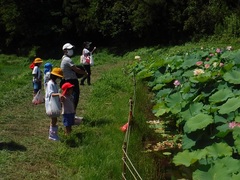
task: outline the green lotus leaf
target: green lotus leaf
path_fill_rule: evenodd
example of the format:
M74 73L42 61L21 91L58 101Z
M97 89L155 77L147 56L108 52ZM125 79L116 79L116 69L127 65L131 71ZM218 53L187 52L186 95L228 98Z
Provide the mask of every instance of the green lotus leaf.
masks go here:
M167 73L161 76L156 79L156 82L159 83L163 84L164 83L168 83L174 80L173 76L169 73Z
M165 101L167 102L168 107L171 107L176 105L176 104L181 102L182 100L181 94L178 92L173 94L172 93L169 97L168 95L168 99L167 97Z
M194 172L193 173L193 179L198 180L227 180L231 179L231 175L226 171L222 170L224 169L224 165L220 163L218 164L216 164L212 165L208 171L197 170Z
M195 147L196 141L191 139L186 136L188 135L183 135L182 142L182 147L184 150L192 148L194 145Z
M152 89L152 90L157 91L161 89L166 85L164 84L156 84Z
M234 144L236 148L238 151L239 153L240 151L240 127L236 127L232 129L233 136L234 142Z
M240 122L240 116L238 115L237 115L234 120L236 122Z
M224 124L219 126L216 127L216 128L219 132L214 136L218 137L223 138L227 136L230 131L228 125L229 124Z
M195 66L197 61L199 61L201 58L202 57L196 54L191 54L184 57L184 62L182 64L181 68L186 69L190 67Z
M193 76L193 70L186 70L183 74L182 76L184 77L188 77L189 78Z
M180 113L183 119L189 119L194 116L195 116L200 113L202 112L203 104L201 103L192 103L187 110Z
M164 114L169 112L169 108L165 106L164 102L159 102L161 103L157 103L153 108L153 113L154 113L156 117L162 116Z
M219 107L219 111L217 111L221 114L229 114L229 113L234 111L238 109L240 106L240 97L235 97L237 98L232 98L227 100L227 102L223 104L223 105Z
M222 89L218 91L209 97L209 101L214 104L217 103L225 101L229 98L233 97L235 95L233 94L231 89L227 88L228 89Z
M224 165L224 169L229 173L233 174L234 173L238 173L239 171L240 163L239 159L235 159L232 157L228 156L226 157L219 159L221 158L216 159L215 164L220 164Z
M172 89L168 88L165 88L165 89L158 91L158 94L157 92L156 97L160 99L169 95Z
M205 148L208 153L207 156L210 157L216 158L219 157L230 156L232 155L232 151L233 151L231 147L225 143L216 143L212 145Z
M186 103L183 100L180 93L178 92L173 94L172 94L165 99L167 105L170 109L173 114L179 113L181 111L182 107L184 107Z
M187 167L188 167L192 164L196 162L198 159L197 157L198 153L197 151L191 152L187 151L189 150L184 150L183 152L179 152L178 154L174 156L173 161L173 162L176 166L183 165Z
M236 65L237 64L240 64L240 51L238 50L239 51L231 52L233 51L228 51L222 54L221 57L221 58L226 59L230 60L228 59L230 59L234 61Z
M215 115L214 118L214 122L217 123L227 123L227 119L221 116Z
M153 72L148 70L149 69L143 69L143 70L138 73L137 72L137 77L141 79L147 78L153 76L154 73Z
M187 120L184 126L184 132L189 133L195 131L199 129L203 129L209 125L209 124L213 123L213 117L207 114L200 113L200 114L195 115L197 116L191 117L191 118Z
M149 69L158 69L160 67L164 66L164 62L166 62L162 59L160 60L158 60L149 65Z
M234 84L240 84L240 77L239 79L240 75L240 72L236 70L232 70L232 71L227 72L223 75L223 79L228 82Z
M230 180L239 180L240 178L240 173L238 172L237 174L233 174L232 177L232 179ZM239 167L239 166L238 165L238 167Z
M202 83L206 82L213 79L212 78L212 77L210 72L206 72L204 73L190 78L191 83L192 82L198 82Z

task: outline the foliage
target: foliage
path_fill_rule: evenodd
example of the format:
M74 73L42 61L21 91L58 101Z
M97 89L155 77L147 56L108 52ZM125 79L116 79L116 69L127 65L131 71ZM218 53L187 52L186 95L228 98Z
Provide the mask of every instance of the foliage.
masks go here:
M31 0L27 1L5 0L0 1L0 22L1 26L0 31L2 35L0 38L0 50L4 53L17 53L21 55L28 55L34 46L40 47L38 56L46 58L52 57L56 58L61 43L70 42L80 47L83 41L92 41L103 46L115 44L119 47L121 45L125 46L134 45L138 47L155 44L171 44L182 43L191 40L197 40L206 36L215 34L217 36L224 34L235 37L239 37L239 2L222 0L221 2L215 0L210 2L191 0L181 1L148 0L144 1L134 0L135 1L126 0L122 1L118 0L107 1L99 0L91 0L78 1L74 0L64 1L51 0L37 1Z
M176 130L182 129L179 133L183 132L182 143L182 151L174 156L173 161L176 165L183 165L190 168L193 172L194 179L201 179L201 177L209 177L206 179L214 179L217 177L221 179L229 179L236 178L240 174L239 169L234 168L237 160L239 160L239 127L238 123L240 114L239 109L240 105L239 103L240 97L239 90L240 50L232 51L232 46L225 48L197 48L187 52L178 53L178 55L168 56L159 56L157 59L136 61L135 63L130 65L131 72L139 78L148 82L148 85L155 94L153 112L156 116L175 120ZM222 167L228 167L227 169Z

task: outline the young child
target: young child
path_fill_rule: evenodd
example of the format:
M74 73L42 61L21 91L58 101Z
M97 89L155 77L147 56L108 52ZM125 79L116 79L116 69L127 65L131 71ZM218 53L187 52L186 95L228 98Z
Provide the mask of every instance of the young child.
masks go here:
M58 86L56 82L57 78L58 78L62 79L63 75L61 68L53 68L50 75L50 80L47 82L45 92L45 104L46 112L49 111L50 105L50 99L55 96L55 97L57 96L59 100L59 105L61 102L60 103L60 98L61 94L58 91ZM57 118L58 117L49 115L49 116L51 119L49 131L49 139L52 140L56 141L59 140L58 133Z
M63 124L65 127L65 134L68 135L71 133L72 129L72 127L75 123L75 108L74 104L73 89L74 85L68 82L65 82L62 86L62 97L61 95L62 108Z
M43 62L44 61L40 58L35 58L33 64L34 62L34 67L32 71L33 78L33 82L34 96L36 95L39 90L41 90L42 82L42 73L40 69L40 67Z
M50 76L53 66L52 64L48 62L49 63L45 63L44 66L44 88L46 88L47 83L50 79Z

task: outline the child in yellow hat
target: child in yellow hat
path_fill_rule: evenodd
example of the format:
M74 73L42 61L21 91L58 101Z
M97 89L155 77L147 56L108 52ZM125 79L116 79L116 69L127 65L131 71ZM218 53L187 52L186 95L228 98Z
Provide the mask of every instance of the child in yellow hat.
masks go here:
M61 95L59 92L59 88L56 82L57 78L62 79L63 75L63 72L61 68L53 68L50 75L50 80L47 82L45 90L45 106L47 115L51 118L50 126L49 131L49 139L52 140L56 141L59 140L58 134L57 117L59 117L61 114L61 103L60 99Z

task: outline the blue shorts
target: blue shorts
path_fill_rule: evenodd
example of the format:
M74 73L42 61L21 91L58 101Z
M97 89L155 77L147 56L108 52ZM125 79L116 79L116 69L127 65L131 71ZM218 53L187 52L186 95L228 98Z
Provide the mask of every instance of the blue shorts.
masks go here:
M34 93L37 93L41 88L41 81L37 82L33 82L33 85Z
M74 125L75 113L71 113L73 114L63 114L63 125L66 126L70 126Z

